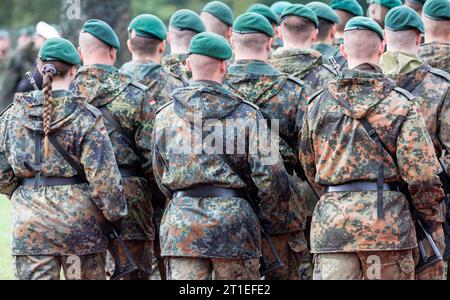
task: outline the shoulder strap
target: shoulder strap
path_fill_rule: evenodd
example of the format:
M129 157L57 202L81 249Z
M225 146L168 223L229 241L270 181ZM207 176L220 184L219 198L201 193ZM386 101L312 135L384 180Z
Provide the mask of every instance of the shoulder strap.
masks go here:
M85 106L88 111L96 118L100 117L101 115L102 117L102 114L99 109L98 109L92 105L88 104L85 105L87 106Z
M48 135L49 142L50 142L54 147L57 151L64 159L76 172L78 176L85 180L86 176L84 171L78 162L75 161L68 153L65 149L58 141L55 133Z
M394 90L406 97L409 101L411 101L415 99L415 96L413 95L408 91L404 89L399 87L395 87Z
M321 64L321 66L322 66L328 70L334 75L336 76L338 75L332 66L331 66L327 64Z
M157 115L163 110L167 107L174 103L174 101L171 101L163 105L156 111L156 115Z
M255 104L251 102L246 100L242 100L242 103L239 105L246 104L250 106L257 111L260 112L260 107ZM239 109L239 106L238 107Z
M137 153L137 147L133 139L128 136L119 123L106 107L107 106L103 106L99 108L99 110L103 116L108 122L125 140L128 145Z
M322 94L325 90L325 88L322 89L314 94L309 98L307 103L308 105L313 102L317 97L318 99L318 96Z
M10 103L0 114L0 117L3 116L4 113L12 107L14 103Z
M129 84L132 85L143 91L149 90L147 89L149 88L145 85L141 83L136 81L133 81Z
M288 80L290 80L303 87L305 86L305 82L302 80L293 76L288 76Z
M431 67L429 72L433 74L444 78L445 80L450 81L450 74L446 72L443 70L432 67Z

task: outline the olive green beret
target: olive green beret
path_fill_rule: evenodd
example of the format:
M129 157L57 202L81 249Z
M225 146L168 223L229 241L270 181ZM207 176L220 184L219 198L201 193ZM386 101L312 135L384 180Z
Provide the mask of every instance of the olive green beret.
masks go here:
M218 1L213 1L206 4L207 5L203 8L202 12L206 12L214 16L224 23L229 26L232 26L234 21L234 16L233 12L229 6L222 2Z
M106 44L117 49L120 49L120 42L118 37L110 25L105 22L101 20L95 19L91 19L86 22L82 28L82 32L89 33Z
M146 38L155 38L159 40L165 40L167 37L167 29L164 23L157 17L153 15L149 14L144 14L138 16L131 21L128 28L129 31L133 30L138 36Z
M352 18L346 25L344 31L344 32L354 30L370 30L376 33L377 33L381 40L384 40L384 34L383 30L378 23L369 18L360 16L358 17Z
M340 20L339 16L335 13L333 9L324 3L315 1L307 4L306 6L313 10L316 14L317 18L322 19L323 19L332 23L337 24L341 21Z
M289 16L295 16L308 19L309 20L310 20L318 29L319 25L318 19L316 14L313 10L306 6L301 4L293 4L285 9L282 14L281 16L281 20L282 20Z
M272 24L278 25L278 18L272 10L267 5L261 4L255 4L251 6L250 7L247 11L248 12L256 13L261 15L263 16Z
M369 0L369 4L375 4L373 3L379 4L382 6L387 7L385 8L391 9L395 7L403 5L401 0Z
M355 0L333 0L331 3L331 8L335 10L340 10L345 11L355 16L363 16L364 12L362 6Z
M178 11L173 14L168 25L178 30L188 30L193 31L199 33L205 32L206 29L199 15L195 12L191 10L187 9L183 9Z
M217 34L210 32L204 32L194 36L191 41L189 49L189 54L193 54L202 55L221 60L229 60L232 56L232 49L228 41L223 37Z
M260 14L249 12L247 12L238 17L235 21L233 27L233 31L237 33L242 34L262 33L267 35L270 37L274 37L274 31L272 26L266 18Z
M276 2L270 7L273 12L277 15L281 15L281 14L285 8L291 5L292 3L285 1L279 1L277 2Z
M44 43L40 49L38 57L43 61L59 61L64 62L70 65L77 65L81 64L81 60L76 48L71 42L65 39L61 38L50 38Z
M423 8L423 14L427 17L433 20L439 21L442 20L449 20L450 18L450 2L447 0L428 0L425 4Z
M401 6L391 9L387 14L385 20L385 28L394 31L399 31L415 29L424 34L424 25L420 17L417 12L410 8L405 6Z

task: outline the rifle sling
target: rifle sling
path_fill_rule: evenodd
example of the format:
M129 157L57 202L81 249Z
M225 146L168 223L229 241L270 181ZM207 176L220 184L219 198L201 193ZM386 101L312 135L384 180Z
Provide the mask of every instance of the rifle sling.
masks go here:
M136 154L137 152L137 147L133 140L133 139L128 136L114 116L113 116L105 106L98 108L102 114L103 116L108 122L125 140L128 145L133 149Z
M76 171L77 174L81 179L86 180L86 176L84 171L78 162L75 161L58 141L55 134L50 134L48 137L49 141L54 147L57 151L72 168L72 169Z

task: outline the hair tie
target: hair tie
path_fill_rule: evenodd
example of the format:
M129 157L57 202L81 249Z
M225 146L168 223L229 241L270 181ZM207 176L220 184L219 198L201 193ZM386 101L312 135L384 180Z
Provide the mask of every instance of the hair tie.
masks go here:
M52 64L46 64L45 66L44 64L42 71L45 75L45 73L50 73L54 76L56 76L57 72L56 67Z

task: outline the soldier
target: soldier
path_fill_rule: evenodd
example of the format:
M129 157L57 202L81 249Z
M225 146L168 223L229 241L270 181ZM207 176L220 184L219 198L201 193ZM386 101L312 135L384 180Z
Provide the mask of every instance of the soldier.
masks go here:
M424 59L432 66L450 73L450 2L443 0L428 0L423 9L423 20L425 27L425 43L420 46L419 54L420 58Z
M215 33L221 35L229 41L231 36L232 27L234 20L234 16L233 12L229 6L224 3L220 1L212 1L205 5L200 16L201 19L206 27L206 31Z
M390 10L386 17L386 28L385 32L387 45L387 52L381 57L380 64L384 74L395 80L398 86L406 90L416 97L416 101L424 117L438 157L442 157L444 152L447 159L450 163L450 135L449 131L450 125L450 75L444 71L433 68L419 59L418 54L421 36L424 31L424 25L418 14L412 9L405 6L401 6ZM446 205L443 201L440 214L437 219L437 226L434 235L440 251L444 254L445 248L445 243L442 225L445 221ZM417 275L417 279L444 279L444 263L441 262Z
M179 80L180 84L182 83L182 79L190 80L192 76L190 72L187 69L186 60L188 56L188 52L189 44L193 36L199 33L206 31L206 28L198 14L191 10L186 9L182 9L173 14L170 20L169 25L168 39L171 49L171 54L163 58L162 63L165 69L170 75Z
M273 52L270 59L270 63L279 70L304 81L306 91L306 95L310 96L323 88L327 82L337 77L331 66L323 64L321 53L311 48L316 39L319 25L316 14L309 8L300 4L294 4L284 10L281 17L281 24L279 28L279 34L283 41L284 46Z
M11 42L10 37L8 32L0 29L0 88L4 86L4 81L8 79L8 71L11 61ZM11 100L0 91L0 111L2 111L7 107Z
M385 17L389 10L395 7L399 6L403 5L402 4L401 0L369 0L369 6L367 12L367 16L376 22L383 28L384 28L385 21Z
M211 279L212 273L217 280L258 280L261 248L260 224L243 191L248 190L251 180L259 189L262 223L278 226L273 220L273 215L279 213L277 222L283 223L287 209L286 205L291 195L288 178L277 149L265 146L256 130L264 135L270 132L263 117L256 106L243 100L221 85L227 70L227 61L232 55L232 50L225 38L213 33L201 33L193 38L189 50L188 66L194 76L190 87L178 89L173 93L173 102L162 108L157 113L154 130L154 158L153 163L156 180L161 189L171 200L166 210L161 227L162 254L167 257L168 278L174 280L198 280ZM212 133L206 127L227 130L227 135ZM218 138L211 141L211 134Z
M423 6L427 0L405 0L404 5L405 6L410 8L414 10L420 15L422 15Z
M231 42L235 54L236 62L229 67L226 83L229 88L243 99L253 103L259 107L262 114L269 124L274 120L280 120L280 150L286 169L293 176L298 161L297 141L300 128L296 127L296 117L301 118L306 108L306 100L303 94L303 83L297 79L281 73L268 64L274 33L270 23L263 16L253 13L245 13L238 18L234 24ZM285 267L267 275L266 280L299 280L299 269L303 256L303 252L306 248L306 241L303 231L306 221L304 202L298 199L289 199L291 209L289 217L282 226L272 229L271 236ZM263 254L267 257L271 257L271 250L266 241L263 241Z
M267 5L261 4L255 4L251 6L250 6L247 12L251 12L259 14L265 17L270 23L272 25L275 36L274 37L273 48L271 49L275 50L280 47L282 46L282 42L280 38L277 35L277 28L279 24L279 18Z
M277 16L278 20L280 20L280 17L284 9L292 4L292 3L285 1L278 1L274 3L273 3L271 7L270 8L275 15Z
M348 61L349 69L345 69L338 80L330 82L325 90L310 100L302 129L300 148L300 158L308 178L323 186L325 192L314 212L311 233L312 251L315 255L314 279L414 279L415 267L412 249L417 247L414 226L406 197L398 191L398 182L403 179L408 185L413 205L431 228L435 226L440 204L444 195L437 175L440 167L423 118L410 93L396 86L394 81L383 76L377 64L385 48L382 28L371 19L357 16L347 23L344 35L345 44L340 48Z
M106 127L108 131L122 178L129 211L128 216L124 219L123 230L123 237L140 271L130 274L127 279L148 279L151 272L153 241L155 236L155 232L152 220L153 212L151 201L151 191L148 183L152 181L151 154L151 133L154 113L150 97L146 92L147 87L135 81L127 75L119 72L114 66L120 44L118 37L111 27L103 21L94 19L86 22L83 27L79 36L79 51L84 64L78 71L73 86L74 91L78 94L86 96L88 103L99 109L106 121Z
M115 223L115 228L120 228L120 221L127 213L127 209L120 175L111 145L100 112L69 91L69 87L76 74L76 67L81 61L76 49L69 41L57 38L47 40L40 50L38 65L44 76L44 90L17 95L12 106L0 118L0 192L7 195L12 201L12 217L13 229L12 248L16 277L21 280L59 280L62 267L66 279L79 280L105 280L105 253L108 243L105 229L107 221Z
M336 26L335 41L335 46L339 49L341 44L343 44L343 40L344 30L347 23L353 18L357 16L363 16L364 14L363 10L360 4L355 0L333 0L330 5L333 10L335 11L338 16L340 21Z
M331 64L328 58L332 57L336 60L337 64L342 68L346 66L346 62L344 57L340 52L340 50L333 47L335 39L336 28L336 24L340 22L338 15L327 5L321 2L311 2L306 5L316 13L319 23L319 30L317 36L317 42L313 44L313 48L321 53L324 60L327 64Z

